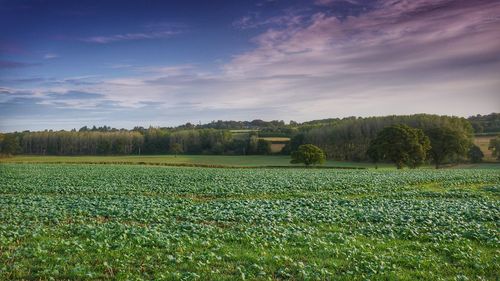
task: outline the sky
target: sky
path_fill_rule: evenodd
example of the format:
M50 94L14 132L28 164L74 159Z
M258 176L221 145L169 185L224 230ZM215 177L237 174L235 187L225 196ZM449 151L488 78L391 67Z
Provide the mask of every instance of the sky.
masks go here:
M190 122L195 124L219 120L270 120L301 121L338 117L425 113L462 116L500 112L500 0L338 0L174 1L120 1L102 0L96 1L0 0L0 131L12 131L79 128L86 125L132 128L136 126L173 126Z

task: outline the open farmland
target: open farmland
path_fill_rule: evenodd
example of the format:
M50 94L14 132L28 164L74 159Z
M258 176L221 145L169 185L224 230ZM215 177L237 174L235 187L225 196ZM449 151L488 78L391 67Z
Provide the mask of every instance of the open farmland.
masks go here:
M175 165L218 167L302 167L304 164L290 164L290 156L278 155L269 156L263 155L236 155L232 156L224 155L143 155L139 156L135 155L125 156L51 156L29 155L15 155L17 156L0 158L0 163L61 163L100 164L135 164L177 166ZM366 162L352 162L327 160L323 167L354 168L375 168L374 164ZM393 164L381 164L382 167L393 167Z
M495 157L492 155L493 151L489 149L489 145L491 140L495 138L495 136L476 136L474 139L474 144L478 146L480 148L484 155L484 159L482 160L489 161L496 161Z
M256 280L388 280L496 280L500 271L500 173L496 170L384 170L242 169L223 169L160 167L128 165L0 164L0 279L56 279L239 280L245 279Z

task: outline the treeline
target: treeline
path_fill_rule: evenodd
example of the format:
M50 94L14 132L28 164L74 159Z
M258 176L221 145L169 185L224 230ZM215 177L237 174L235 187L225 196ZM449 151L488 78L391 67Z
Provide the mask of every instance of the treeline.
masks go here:
M468 119L471 123L475 132L480 134L483 133L500 133L500 113L492 113L488 115L479 115L469 117Z
M232 155L271 154L271 143L262 137L287 137L292 138L281 153L289 154L303 144L313 144L323 149L329 159L352 161L368 161L367 152L370 143L383 128L397 124L403 124L426 131L431 128L444 127L460 132L470 138L476 133L474 122L480 122L483 130L494 131L499 114L495 113L485 116L475 116L468 119L457 117L424 114L362 118L358 117L324 119L300 123L292 121L287 124L282 121L214 121L210 123L196 125L189 123L176 127L136 127L131 130L111 128L107 126L99 127L83 127L78 130L64 131L44 131L32 132L28 131L0 134L0 154L76 155L131 155L180 153L189 154L215 154Z
M225 154L232 155L259 154L271 154L271 143L265 140L259 139L256 132L251 132L242 137L236 137L228 130L204 129L179 129L171 130L151 127L147 129L139 128L132 130L119 130L103 127L95 130L86 128L69 131L51 131L11 133L0 135L0 153L7 154L61 155L129 155L178 153L193 154Z
M19 134L19 150L24 154L61 155L88 155L111 154L137 154L145 142L143 135L138 132L130 131L111 131L107 132L91 131L75 132L77 131L44 131L42 132L26 132Z
M473 135L473 130L469 121L464 118L423 114L418 114L414 115L360 118L348 118L341 120L331 120L327 123L322 123L318 122L314 123L308 122L308 127L304 128L303 131L295 135L292 139L289 150L294 151L299 145L307 143L313 144L323 149L330 159L356 161L364 161L369 159L366 153L371 142L383 128L393 125L402 124L415 128L425 130L436 127L446 127L463 133L471 138Z

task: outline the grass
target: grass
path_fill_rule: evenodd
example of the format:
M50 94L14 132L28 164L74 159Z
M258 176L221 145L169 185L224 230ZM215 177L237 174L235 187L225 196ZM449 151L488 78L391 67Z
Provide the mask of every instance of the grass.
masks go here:
M137 165L27 164L2 163L0 167L0 280L498 280L500 252L499 211L500 207L500 176L497 171L484 169L355 170L275 169L217 169L174 167L149 167Z
M275 167L277 168L288 167L304 168L302 164L290 164L290 157L281 155L265 156L260 155L250 156L233 156L211 155L178 155L177 157L172 155L153 155L131 156L47 156L25 155L16 155L18 156L0 158L0 163L51 163L55 164L59 163L76 164L132 164L151 165L172 166L215 167L219 168L228 167L244 168ZM376 165L366 162L352 162L327 160L325 164L317 166L327 168L367 168L374 169ZM487 163L466 164L442 166L445 168L460 169L500 169L500 162L485 162ZM377 168L384 169L395 169L393 164L385 163L380 163ZM425 165L421 168L434 169L433 165Z
M268 140L266 141L275 142L289 142L290 140L290 138L286 137L261 137L258 139Z
M208 155L179 155L176 157L172 155L136 156L34 156L20 155L7 158L0 158L0 163L83 163L136 164L150 164L173 165L187 165L241 167L300 167L303 165L295 164L290 164L290 156L230 156ZM345 162L328 160L323 166L328 167L359 168L371 168L375 166L371 163ZM390 167L390 165L382 165L382 167Z

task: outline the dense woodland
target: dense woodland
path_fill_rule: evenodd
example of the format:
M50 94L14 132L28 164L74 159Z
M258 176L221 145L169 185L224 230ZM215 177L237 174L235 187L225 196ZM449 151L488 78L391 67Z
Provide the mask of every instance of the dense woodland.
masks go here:
M479 115L467 118L422 114L399 116L371 117L367 118L355 117L316 120L302 123L292 121L287 124L282 121L272 121L268 122L260 120L246 121L216 121L206 124L194 125L189 123L176 127L136 127L130 130L107 127L83 127L78 130L64 131L54 131L50 130L34 132L29 131L0 134L0 154L69 155L134 155L178 153L191 154L214 154L235 155L270 154L270 143L261 137L290 137L291 141L285 147L281 153L288 154L297 149L299 145L309 143L317 146L324 150L328 158L337 160L364 161L369 160L366 153L370 143L383 128L391 125L402 124L425 130L437 127L446 127L464 134L471 138L476 133L493 133L500 132L500 114L494 113L484 116Z
M484 133L499 133L500 131L500 113L492 113L488 115L479 115L469 117L468 119L471 123L475 132L475 133L479 134Z

